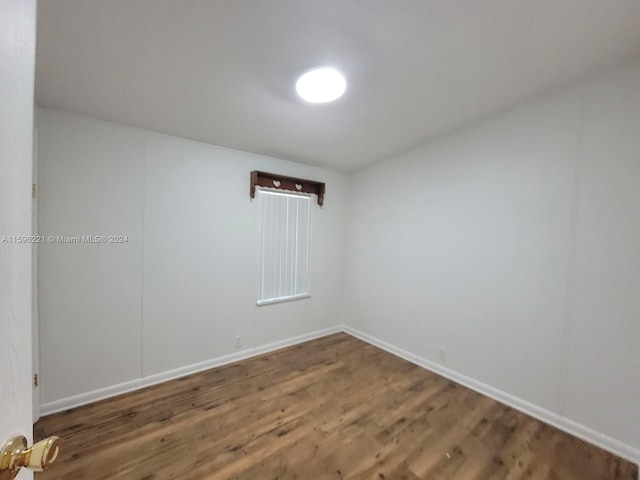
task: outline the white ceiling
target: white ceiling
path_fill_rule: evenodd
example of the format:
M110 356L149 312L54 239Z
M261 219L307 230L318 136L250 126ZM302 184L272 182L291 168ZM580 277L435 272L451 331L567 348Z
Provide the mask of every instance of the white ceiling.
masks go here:
M45 0L39 1L36 94L41 105L232 148L340 170L349 171L416 146L422 142L640 52L640 0ZM327 63L342 70L348 79L347 95L333 104L309 105L296 98L294 84L298 75L309 68Z

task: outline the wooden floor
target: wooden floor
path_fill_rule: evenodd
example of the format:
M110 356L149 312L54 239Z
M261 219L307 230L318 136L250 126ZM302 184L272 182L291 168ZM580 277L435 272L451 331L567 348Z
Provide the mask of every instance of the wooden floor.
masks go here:
M64 480L261 479L353 479L506 480L529 479L586 480L636 480L638 467L544 424L525 415L347 335L338 334L41 419L36 426L36 436L60 435L62 451L54 469L36 475L36 480Z

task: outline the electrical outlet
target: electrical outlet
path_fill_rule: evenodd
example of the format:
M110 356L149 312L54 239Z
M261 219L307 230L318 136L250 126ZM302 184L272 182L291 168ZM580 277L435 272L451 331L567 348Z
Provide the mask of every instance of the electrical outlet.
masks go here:
M438 348L438 358L441 363L446 363L446 350L444 347L440 346Z
M237 335L235 338L235 348L241 348L242 346L242 335Z

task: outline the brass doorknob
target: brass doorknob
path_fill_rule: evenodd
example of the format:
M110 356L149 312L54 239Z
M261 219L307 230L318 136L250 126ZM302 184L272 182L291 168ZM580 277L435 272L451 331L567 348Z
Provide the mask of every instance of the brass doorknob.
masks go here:
M18 436L5 443L0 453L0 480L11 480L15 478L19 472L20 468L25 467L34 471L42 471L46 469L54 462L58 455L59 451L59 437L53 436L43 440L35 444L31 447L27 449L27 439L23 436Z

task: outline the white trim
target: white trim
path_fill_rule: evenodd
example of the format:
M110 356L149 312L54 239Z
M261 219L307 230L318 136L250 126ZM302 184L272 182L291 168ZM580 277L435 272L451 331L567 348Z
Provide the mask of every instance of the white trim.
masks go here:
M302 299L311 298L310 294L306 293L291 296L279 297L270 299L262 300L257 300L257 306L262 306L280 303L288 302Z
M171 380L214 368L283 348L344 331L340 325L260 346L224 356L141 378L58 400L41 405L40 413L42 417L55 413L137 390Z
M78 395L41 405L41 417L133 391L170 380L249 358L283 348L337 333L343 332L384 350L401 358L496 400L594 445L637 464L640 464L640 450L589 428L576 422L495 388L454 371L346 325L336 326L283 340L176 369Z
M455 382L460 384L529 415L539 420L632 462L638 464L640 457L640 450L589 428L572 420L473 379L433 362L367 334L347 326L343 326L344 332L357 338Z

